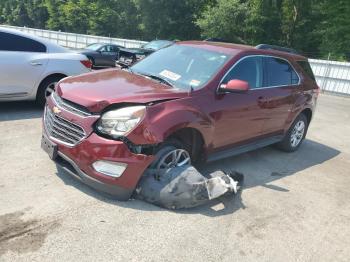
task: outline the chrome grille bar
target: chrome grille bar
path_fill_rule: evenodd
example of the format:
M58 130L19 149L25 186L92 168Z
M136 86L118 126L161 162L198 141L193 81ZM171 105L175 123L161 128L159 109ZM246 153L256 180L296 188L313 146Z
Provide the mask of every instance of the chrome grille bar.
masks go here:
M44 117L44 122L45 128L49 136L55 140L61 143L65 144L69 146L75 146L86 137L84 129L77 125L55 114L46 106Z

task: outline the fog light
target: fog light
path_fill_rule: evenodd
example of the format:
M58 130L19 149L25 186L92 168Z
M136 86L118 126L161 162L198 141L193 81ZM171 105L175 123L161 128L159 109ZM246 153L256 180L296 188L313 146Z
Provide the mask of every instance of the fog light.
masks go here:
M95 170L96 171L105 175L117 178L121 176L127 167L127 164L123 163L107 161L103 161L101 160L93 163L93 165L92 165Z

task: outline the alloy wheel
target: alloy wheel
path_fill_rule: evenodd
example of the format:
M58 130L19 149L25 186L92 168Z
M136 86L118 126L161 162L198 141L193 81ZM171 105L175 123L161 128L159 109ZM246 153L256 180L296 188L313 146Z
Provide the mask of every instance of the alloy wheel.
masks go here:
M300 143L302 140L304 136L305 130L305 125L304 121L301 121L301 120L297 122L294 127L291 134L290 141L292 147L297 147Z
M171 168L185 166L183 165L191 164L191 159L189 154L186 150L182 149L176 149L171 151L161 158L158 163L156 169L157 167L158 174L160 174L165 171Z
M55 85L56 87L57 82L52 82L54 83L50 83L47 87L45 91L45 97L47 97L51 95L55 90Z

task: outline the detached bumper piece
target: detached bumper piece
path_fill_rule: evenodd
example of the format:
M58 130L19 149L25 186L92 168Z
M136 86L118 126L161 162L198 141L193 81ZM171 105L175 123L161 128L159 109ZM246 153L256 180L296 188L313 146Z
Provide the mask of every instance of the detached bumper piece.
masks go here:
M206 204L212 200L220 197L226 194L236 194L240 188L243 182L243 175L236 172L228 174L222 171L217 171L210 174L210 178L205 177L196 169L192 166L185 166L183 167L176 167L169 170L159 178L153 170L148 170L141 179L135 192L135 198L154 204L158 206L170 209L177 209L190 208Z

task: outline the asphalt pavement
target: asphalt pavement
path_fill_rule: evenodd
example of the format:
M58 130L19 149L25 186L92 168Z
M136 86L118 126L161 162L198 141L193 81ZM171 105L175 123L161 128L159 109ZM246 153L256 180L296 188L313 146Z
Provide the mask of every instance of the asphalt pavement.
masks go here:
M205 206L183 211L168 211L137 200L122 202L112 200L80 183L66 174L57 172L56 166L40 148L42 110L30 102L0 103L0 261L318 261L350 261L350 99L322 94L306 140L298 152L288 154L269 147L212 163L203 167L208 171L218 169L235 170L245 174L245 185L242 192L234 197L226 197Z

